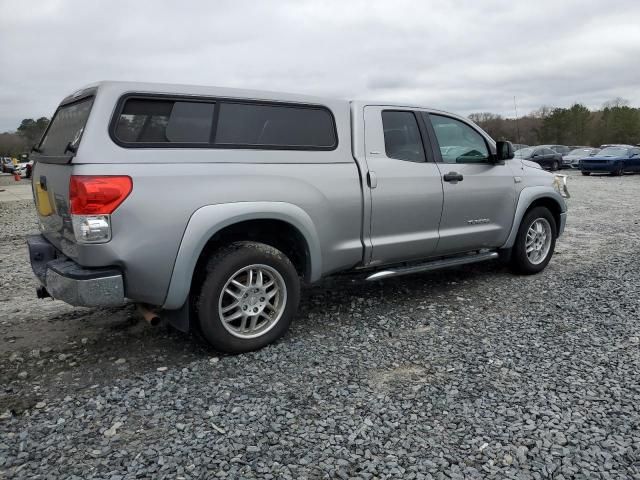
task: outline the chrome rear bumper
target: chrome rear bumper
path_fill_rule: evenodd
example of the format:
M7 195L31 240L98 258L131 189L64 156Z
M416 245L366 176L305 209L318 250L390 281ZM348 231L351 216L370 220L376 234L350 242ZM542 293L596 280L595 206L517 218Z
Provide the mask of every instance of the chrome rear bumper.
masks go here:
M112 267L100 268L84 268L60 253L41 235L34 235L27 238L29 250L31 265L35 275L53 298L61 300L71 305L91 307L102 306L116 306L125 303L123 275L118 269Z

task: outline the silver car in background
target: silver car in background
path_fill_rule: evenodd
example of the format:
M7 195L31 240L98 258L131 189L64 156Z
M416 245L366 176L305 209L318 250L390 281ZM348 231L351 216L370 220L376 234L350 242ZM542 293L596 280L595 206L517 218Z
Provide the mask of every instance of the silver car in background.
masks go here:
M578 169L580 159L587 158L596 154L601 150L599 148L591 147L581 147L573 150L563 157L563 165L568 166L574 169Z

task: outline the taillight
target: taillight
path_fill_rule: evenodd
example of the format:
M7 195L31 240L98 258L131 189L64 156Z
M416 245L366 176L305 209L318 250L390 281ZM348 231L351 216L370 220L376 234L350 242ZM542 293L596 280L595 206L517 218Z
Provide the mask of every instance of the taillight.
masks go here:
M70 211L72 215L73 230L77 241L81 243L103 243L111 240L111 213L125 200L132 190L132 179L127 176L71 176L69 192Z
M69 196L71 213L79 215L110 214L125 200L132 190L132 181L130 177L126 176L78 176L72 175L70 181Z

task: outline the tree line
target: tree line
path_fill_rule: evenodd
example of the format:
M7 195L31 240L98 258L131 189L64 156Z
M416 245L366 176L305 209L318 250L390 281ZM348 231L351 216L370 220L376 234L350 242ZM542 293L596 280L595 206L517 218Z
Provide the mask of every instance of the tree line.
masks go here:
M15 132L10 132L0 133L0 156L7 156L16 157L23 153L29 153L32 147L39 142L50 121L47 117L41 117L36 120L30 118L22 120Z
M550 144L596 146L607 143L640 144L640 109L631 107L626 99L616 98L605 103L600 110L591 111L584 105L577 103L568 108L551 107L545 106L527 115L517 118L505 118L500 115L488 112L472 114L468 117L490 134L495 140L509 140L515 143L531 145Z
M537 110L518 118L507 118L490 112L474 113L468 116L496 140L509 140L515 143L531 145L548 144L575 145L587 145L596 146L606 143L640 144L640 109L631 107L626 99L617 98L604 103L601 110L592 111L582 104L577 103L568 108L543 106ZM30 118L22 120L15 132L0 133L0 156L16 156L30 151L32 146L38 142L48 125L50 120L44 116L35 120Z

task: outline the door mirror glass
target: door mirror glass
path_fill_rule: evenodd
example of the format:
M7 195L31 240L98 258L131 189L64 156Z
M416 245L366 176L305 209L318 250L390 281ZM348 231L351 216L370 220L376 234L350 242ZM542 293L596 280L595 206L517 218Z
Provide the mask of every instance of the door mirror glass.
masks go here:
M498 161L502 161L514 158L515 153L513 147L512 143L508 141L499 141L496 143L497 159Z

